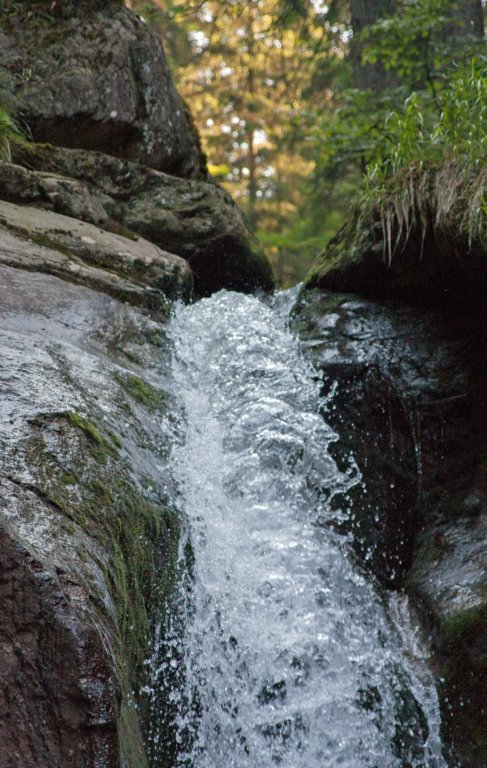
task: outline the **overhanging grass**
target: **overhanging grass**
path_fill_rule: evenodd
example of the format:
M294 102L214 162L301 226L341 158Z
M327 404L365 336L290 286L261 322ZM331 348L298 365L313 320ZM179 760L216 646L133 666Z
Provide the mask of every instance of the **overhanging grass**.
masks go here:
M437 250L462 259L468 253L487 254L487 168L467 169L461 162L439 164L411 164L380 184L366 190L359 196L353 216L330 242L326 249L321 253L305 281L306 286L316 285L340 289L340 286L328 286L329 275L343 274L366 261L371 269L382 266L392 268L411 247L418 251L419 260L429 256L424 250L425 243L434 243ZM360 281L354 287L353 281L346 289L361 292Z
M437 237L451 237L454 244L466 240L470 249L474 244L484 249L487 245L487 169L483 168L474 172L466 170L458 163L449 163L441 166L412 166L402 169L382 186L363 196L360 207L360 215L357 222L357 235L365 225L373 226L376 222L380 222L384 258L389 262L406 248L413 232L420 232L422 243L430 232Z

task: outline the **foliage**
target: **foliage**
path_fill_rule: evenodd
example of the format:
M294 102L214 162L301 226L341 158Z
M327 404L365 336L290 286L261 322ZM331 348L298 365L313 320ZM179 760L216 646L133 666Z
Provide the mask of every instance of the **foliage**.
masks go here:
M362 37L366 42L363 53L365 62L380 61L399 76L397 86L376 92L347 89L334 99L333 109L319 111L312 136L315 150L314 190L309 210L321 208L324 189L334 187L336 203L340 201L344 188L349 195L345 179L359 190L359 206L373 205L388 198L391 186L387 181L409 166L420 172L424 162L445 163L456 180L460 167L474 171L485 161L486 122L485 58L472 54L484 44L461 18L466 9L451 0L403 0L394 16L384 19L364 30ZM407 172L397 179L398 203L407 210L408 184L402 184ZM483 209L478 197L475 217L477 221ZM471 219L474 210L469 206Z
M185 2L181 0L158 0L152 3L135 3L135 8L163 37L165 46L173 60L178 79L178 86L196 118L209 159L209 168L215 178L226 186L243 208L250 223L268 246L268 253L278 269L292 282L305 271L294 256L289 260L287 254L297 252L301 242L314 234L297 230L295 223L303 222L308 193L307 180L314 168L314 159L307 150L307 132L315 111L308 108L312 89L317 103L324 104L330 99L328 91L315 84L322 56L333 58L319 14L309 0L265 0ZM286 246L280 236L286 231ZM284 262L289 265L282 271L279 265Z
M11 149L12 145L26 145L26 141L19 127L6 109L0 106L0 160L11 160Z
M477 49L482 50L484 41L463 31L462 23L455 14L459 3L452 0L402 0L398 13L364 29L360 36L367 42L363 50L364 63L382 62L387 69L393 69L398 75L398 84L393 88L385 88L378 93L349 88L335 96L332 113L326 111L318 112L315 133L316 140L319 136L326 150L321 150L319 167L326 168L330 163L349 164L358 160L364 171L367 164L381 157L384 134L384 122L390 113L400 109L405 100L412 95L421 102L421 113L426 118L442 111L441 92L448 87L452 76L458 68L465 70L472 60ZM411 106L410 117L415 108Z
M480 173L487 162L487 59L472 59L468 67L458 67L448 85L436 98L440 112L439 117L434 120L427 101L415 92L406 100L403 110L391 112L385 123L383 134L384 146L381 157L368 165L362 197L362 206L374 203L387 196L387 181L412 168L420 171L433 165L439 168L454 169L442 192L438 190L438 196L444 200L460 184L462 175L467 179ZM487 204L483 195L470 190L471 199L467 205L469 237L478 237L485 222ZM438 208L438 214L445 206L440 204ZM390 236L388 248L391 255Z
M475 254L487 252L487 61L483 58L472 59L468 66L457 66L448 84L438 95L433 109L431 96L426 93L413 93L400 108L390 112L379 135L382 141L367 167L354 204L353 216L330 243L306 278L309 284L319 283L331 272L360 262L367 253L381 253L389 264L412 243L416 249L426 242L435 243L443 253L464 254L466 249Z
M309 284L321 281L329 272L361 261L367 253L382 253L387 263L404 252L412 242L417 250L421 242L435 243L443 253L452 253L456 258L468 248L472 253L485 253L487 246L487 68L484 60L474 60L468 69L459 68L440 98L440 116L434 119L422 110L423 105L419 96L414 94L406 101L403 110L391 113L384 128L385 145L382 157L369 165L361 188L355 199L354 216L331 242L308 277Z
M402 82L411 88L427 87L433 97L447 78L453 61L465 64L476 53L480 52L483 42L477 37L473 23L460 15L459 0L402 0L399 13L384 19L364 30L363 38L370 43L364 49L364 61L371 63L380 60L387 69L396 71Z

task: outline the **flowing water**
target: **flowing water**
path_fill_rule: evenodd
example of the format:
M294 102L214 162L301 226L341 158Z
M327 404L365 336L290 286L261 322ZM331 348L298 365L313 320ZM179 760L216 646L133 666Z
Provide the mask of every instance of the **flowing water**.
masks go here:
M335 493L343 494L360 479L357 470L341 473L327 452L331 442L340 438L325 424L319 381L287 327L287 298L282 296L273 306L256 298L224 291L193 306L179 306L171 323L174 385L185 414L185 436L172 455L172 470L181 492L177 501L187 523L186 546L181 545L181 562L189 563L190 576L182 577L178 611L169 619L161 637L155 679L164 688L170 714L164 731L153 738L155 763L196 768L370 768L444 768L439 737L439 714L435 691L418 651L407 646L408 628L397 626L394 600L383 595L354 559L348 538L334 530L330 500Z

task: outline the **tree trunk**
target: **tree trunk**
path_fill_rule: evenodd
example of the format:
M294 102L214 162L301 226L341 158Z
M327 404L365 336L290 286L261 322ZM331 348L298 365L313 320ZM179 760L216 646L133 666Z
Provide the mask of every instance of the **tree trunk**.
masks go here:
M247 161L248 172L249 172L247 189L248 195L248 207L247 214L251 227L255 230L257 223L257 213L256 209L257 197L257 162L255 144L255 126L253 116L255 108L253 104L256 90L254 65L253 61L254 53L254 29L255 9L253 4L254 0L249 0L248 5L248 18L247 31L248 41L249 63L247 75L247 94L250 99L250 113L247 119L247 142L248 146Z
M370 64L362 64L362 57L364 44L360 39L360 34L364 28L375 23L384 17L392 15L395 11L396 0L350 0L351 19L353 34L351 50L355 87L365 90L381 91L398 83L394 73L386 70L381 62Z
M458 23L452 23L451 28L448 29L448 32L457 38L468 36L473 36L481 38L484 36L484 18L482 4L481 0L460 0L458 7L454 13L454 18L458 19Z
M397 0L350 0L351 19L353 35L351 50L355 87L380 92L386 88L399 84L396 74L391 71L387 71L380 61L370 64L362 64L362 57L364 43L360 39L360 34L364 28L377 22L382 18L393 15L396 10ZM446 42L458 41L468 36L472 36L480 38L484 37L484 16L481 0L458 0L457 7L451 11L452 22L447 25L444 36Z

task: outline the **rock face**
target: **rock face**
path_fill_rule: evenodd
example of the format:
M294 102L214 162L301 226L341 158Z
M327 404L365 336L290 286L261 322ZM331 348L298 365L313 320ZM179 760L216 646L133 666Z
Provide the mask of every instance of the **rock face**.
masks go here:
M163 588L169 594L177 550L178 524L167 504L167 479L161 471L170 445L174 408L165 390L164 323L153 320L143 311L82 286L69 284L53 276L0 265L2 415L0 425L2 453L0 519L0 716L0 768L25 768L147 766L141 730L145 726L143 688L146 673L143 661L151 652L151 623L164 606Z
M426 241L423 252L413 253L411 242L403 260L390 268L373 249L365 249L363 259L350 253L344 263L323 262L309 283L323 287L304 290L294 319L298 329L322 376L325 395L335 381L336 393L326 415L341 437L335 448L337 460L345 465L353 454L362 474L363 483L354 491L352 519L344 523L355 533L356 549L383 582L406 589L420 611L432 641L442 709L444 735L452 750L451 763L466 768L484 767L487 744L487 707L483 693L487 686L487 499L486 484L487 378L485 294L485 269L473 253L465 253L462 260L447 253L442 266L438 242L430 253ZM333 293L324 287L355 292L351 294ZM330 258L336 251L339 240L331 245ZM358 294L375 297L376 301L361 299Z
M439 457L458 449L456 434L459 420L465 415L468 372L461 362L464 345L451 323L422 309L393 304L383 305L361 299L357 296L314 290L304 293L294 313L293 321L304 346L323 378L323 395L328 395L338 385L327 410L327 420L341 437L331 448L338 462L346 466L352 456L357 463L365 482L354 489L352 503L353 518L347 524L354 531L356 548L381 581L391 586L401 586L412 561L417 531L430 504L425 498L436 485L441 486L444 481L438 462ZM441 428L441 447L436 433ZM339 505L344 501L337 498L334 502Z
M192 275L186 261L170 253L165 253L154 245L141 238L131 240L78 220L28 206L20 206L0 201L0 222L4 229L0 261L27 269L59 275L69 281L82 283L100 288L107 293L127 300L131 303L162 310L168 298L190 298L192 286Z
M56 148L36 147L30 152L18 152L14 160L22 165L1 164L0 195L11 202L30 203L73 216L77 215L86 220L109 229L119 227L141 235L165 250L179 255L188 261L194 274L195 291L199 295L207 295L222 288L244 291L273 290L273 277L269 263L249 234L239 208L224 190L212 183L181 179L102 154Z
M39 1L29 4L12 0L0 10L0 84L22 124L27 126L34 141L50 144L36 144L15 156L15 164L3 163L0 169L0 195L5 201L27 203L95 224L119 234L139 233L167 252L177 254L190 262L197 295L207 295L222 288L244 291L273 290L273 277L269 263L249 231L237 206L223 189L207 180L206 161L191 114L174 88L160 42L142 20L116 0L105 2L94 0L75 3Z
M48 2L6 3L0 40L0 72L13 97L16 110L28 126L35 141L46 142L62 146L98 150L133 160L170 173L187 177L206 177L205 165L197 137L192 130L186 108L176 91L159 41L146 25L119 2L81 2L76 4L56 3L59 13L53 21Z
M96 287L131 303L162 310L168 299L189 299L192 288L192 274L186 261L179 257L162 251L154 245L140 238L133 240L100 229L90 224L55 213L26 206L20 206L0 201L0 226L4 225L0 262L27 269L55 274L71 282L77 282Z

